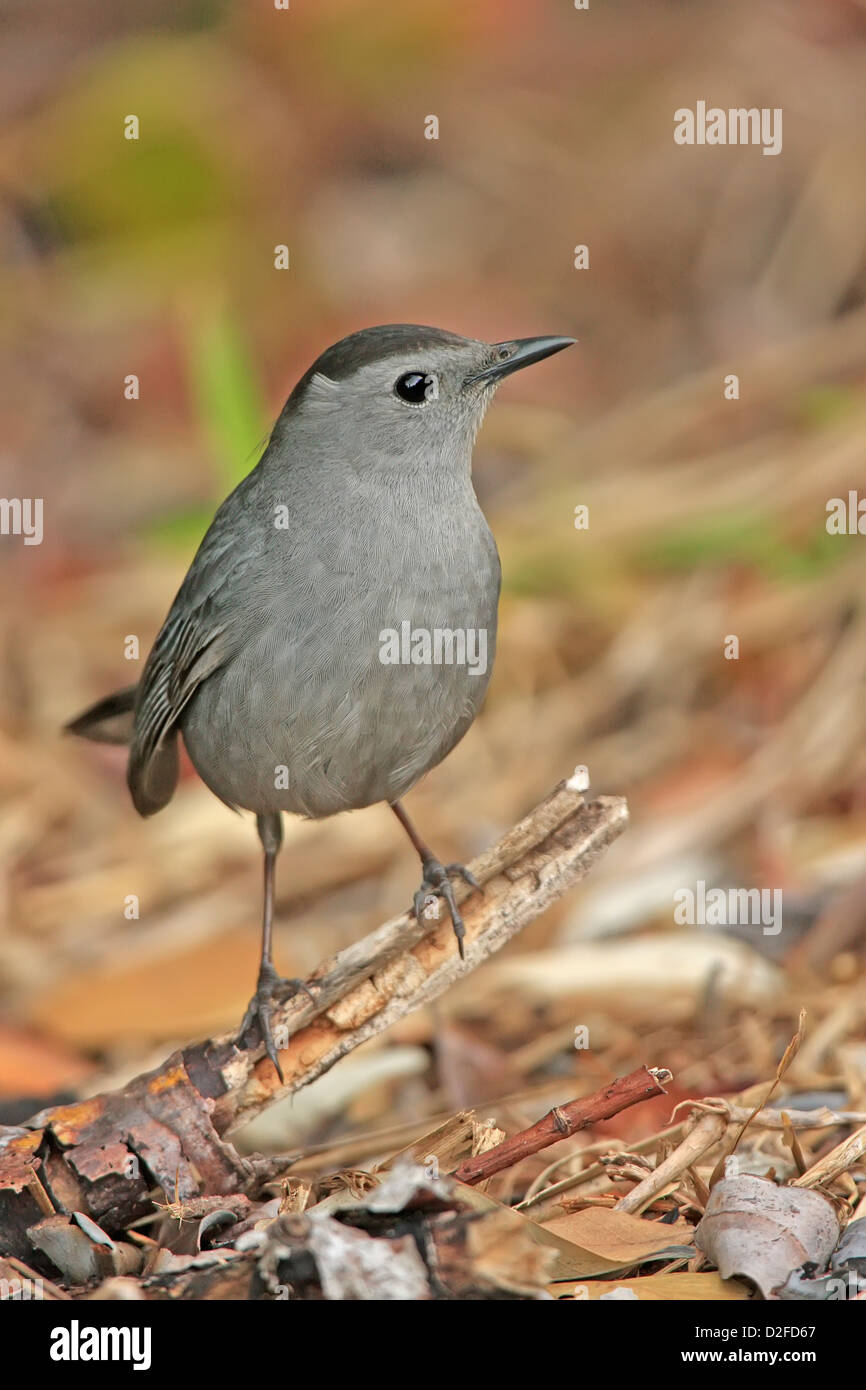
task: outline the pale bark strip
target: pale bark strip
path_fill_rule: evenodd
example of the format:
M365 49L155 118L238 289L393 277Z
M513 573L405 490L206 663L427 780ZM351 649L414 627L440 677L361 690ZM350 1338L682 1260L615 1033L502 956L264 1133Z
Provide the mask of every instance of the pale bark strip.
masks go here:
M689 1168L720 1141L726 1130L728 1122L726 1112L721 1110L706 1112L700 1117L677 1148L625 1196L616 1203L615 1210L638 1214L672 1182L678 1181Z
M172 1199L241 1192L256 1181L254 1165L240 1157L223 1137L282 1097L310 1083L354 1048L441 993L480 964L584 876L628 822L627 804L622 798L600 798L585 805L581 793L564 783L472 867L485 891L463 891L467 959L461 962L449 918L441 911L438 924L405 915L388 922L320 967L310 981L318 986L315 1004L302 997L275 1008L274 1026L285 1031L284 1086L260 1046L245 1047L232 1034L188 1046L121 1089L41 1112L24 1126L0 1132L0 1255L27 1260L33 1253L27 1230L51 1212L81 1211L115 1235L152 1210L151 1189L157 1185Z
M828 1185L863 1159L866 1154L866 1126L863 1126L838 1144L835 1148L821 1158L804 1173L793 1181L791 1185L808 1189Z
M310 1083L360 1044L439 995L500 948L586 874L606 848L626 827L629 812L623 798L600 798L588 804L563 784L524 821L510 832L492 853L470 866L484 886L483 894L467 891L462 908L467 931L465 960L461 962L447 913L434 928L406 917L393 920L319 969L313 979L324 980L316 1005L291 1001L274 1019L293 1031L280 1057L286 1084L281 1088L275 1072L259 1052L237 1054L221 1068L228 1092L217 1101L214 1118L217 1129L226 1134L254 1116L275 1099Z

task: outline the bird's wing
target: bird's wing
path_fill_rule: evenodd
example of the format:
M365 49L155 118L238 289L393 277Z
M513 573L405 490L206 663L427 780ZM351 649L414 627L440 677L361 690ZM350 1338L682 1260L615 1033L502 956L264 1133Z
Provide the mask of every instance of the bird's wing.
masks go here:
M145 817L163 808L171 798L177 782L179 759L177 745L178 723L183 710L202 682L233 656L242 641L246 616L237 596L244 591L244 577L256 555L239 525L239 492L251 493L251 475L219 509L150 652L138 689L127 779L135 808Z
M222 664L225 654L222 627L202 628L194 614L192 618L174 610L164 625L148 660L138 694L127 778L136 809L144 816L153 814L167 804L175 789L178 773L177 726L182 711L201 682Z

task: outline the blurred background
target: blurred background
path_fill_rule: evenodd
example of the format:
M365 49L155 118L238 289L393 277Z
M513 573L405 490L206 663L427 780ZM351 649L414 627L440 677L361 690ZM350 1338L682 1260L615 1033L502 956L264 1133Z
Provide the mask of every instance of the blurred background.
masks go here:
M2 605L0 704L0 1102L6 1119L61 1093L84 1095L154 1064L176 1044L237 1024L254 983L259 936L259 851L250 819L231 815L188 770L169 810L143 823L125 792L123 752L64 740L60 726L90 701L138 678L125 639L138 637L143 661L215 506L252 465L291 385L327 344L358 327L389 321L431 323L490 341L547 332L577 336L580 347L505 385L476 446L476 487L501 549L504 577L498 663L484 714L454 754L408 797L408 808L441 857L468 860L581 763L597 791L628 795L633 824L580 888L440 1002L354 1054L307 1092L267 1113L241 1143L364 1156L352 1137L495 1101L500 1124L516 1126L642 1062L673 1070L671 1096L607 1125L606 1135L658 1128L677 1098L736 1090L771 1075L804 1006L809 1036L787 1080L856 1108L866 1104L866 699L865 538L826 532L827 500L866 488L866 8L862 0L723 5L627 0L578 12L567 0L318 1L279 11L262 2L4 4L0 96L0 494L45 499L43 544L0 537ZM416 860L390 812L376 808L319 824L290 822L279 870L277 964L297 976L411 902ZM783 148L676 146L673 112L697 103L784 109ZM697 884L783 890L783 930L678 926L673 894ZM139 117L140 139L123 138L128 115ZM290 269L273 268L279 244L289 247ZM739 376L739 400L724 398L730 373Z

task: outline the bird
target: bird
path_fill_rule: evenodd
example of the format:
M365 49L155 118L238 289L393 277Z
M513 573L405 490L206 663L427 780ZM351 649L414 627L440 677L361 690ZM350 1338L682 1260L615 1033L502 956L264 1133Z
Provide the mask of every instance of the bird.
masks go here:
M271 1020L275 1003L311 989L298 979L283 979L275 968L272 943L276 860L283 840L283 813L319 819L385 802L399 819L421 861L422 881L412 903L417 917L435 898L444 900L463 957L465 926L454 896L452 878L479 886L462 864L443 864L420 836L402 804L406 794L452 750L473 723L485 696L494 662L501 572L497 547L474 491L471 468L474 441L495 391L506 377L575 343L571 337L541 336L491 343L420 324L385 324L356 331L324 350L292 389L259 461L217 510L150 650L139 682L95 703L65 726L75 736L128 745L127 783L135 809L146 818L169 804L178 780L180 739L201 779L228 807L253 813L263 854L263 904L260 960L256 987L237 1037L261 1045L283 1081Z

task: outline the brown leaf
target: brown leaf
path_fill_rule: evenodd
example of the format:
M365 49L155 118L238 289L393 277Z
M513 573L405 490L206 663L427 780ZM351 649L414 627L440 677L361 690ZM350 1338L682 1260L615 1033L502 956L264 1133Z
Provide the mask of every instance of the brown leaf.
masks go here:
M602 1207L589 1207L546 1222L544 1228L570 1242L575 1249L584 1276L609 1272L639 1264L650 1256L675 1246L691 1245L694 1229L686 1221L669 1225L642 1219L624 1212Z
M747 1285L736 1280L725 1280L716 1272L682 1273L660 1274L622 1281L609 1281L595 1280L583 1284L574 1282L551 1284L548 1289L554 1298L569 1298L597 1300L618 1290L625 1289L635 1294L639 1300L660 1301L713 1301L746 1300L751 1296Z

